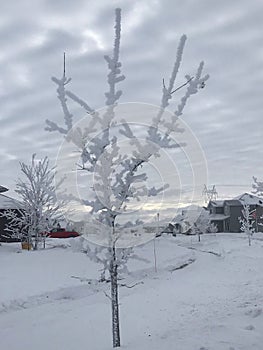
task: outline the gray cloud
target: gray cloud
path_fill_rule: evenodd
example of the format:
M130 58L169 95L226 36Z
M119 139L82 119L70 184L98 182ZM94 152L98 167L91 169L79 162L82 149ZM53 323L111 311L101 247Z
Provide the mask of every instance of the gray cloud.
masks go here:
M51 76L62 74L62 52L67 51L67 73L74 78L70 87L96 108L103 106L107 69L102 56L111 52L113 29L114 7L122 6L123 20L121 59L123 63L123 72L127 78L122 85L124 94L121 102L134 101L159 104L162 78L168 79L180 35L186 32L188 39L181 72L178 78L178 84L184 82L184 73L193 74L199 62L204 59L206 63L205 70L212 75L205 88L189 102L183 117L198 138L204 150L208 163L210 184L217 183L220 195L229 195L249 189L252 175L262 176L263 142L263 133L261 125L263 106L261 86L263 79L262 19L263 5L261 0L250 2L244 0L234 1L189 0L182 2L169 0L155 1L126 1L123 6L120 1L76 1L26 0L16 1L12 0L4 3L1 9L0 44L0 119L2 130L0 159L1 165L1 184L12 189L19 170L18 161L29 161L33 151L40 156L48 155L54 160L61 140L59 135L44 132L44 122L47 117L62 124L63 118ZM75 108L78 119L84 115Z

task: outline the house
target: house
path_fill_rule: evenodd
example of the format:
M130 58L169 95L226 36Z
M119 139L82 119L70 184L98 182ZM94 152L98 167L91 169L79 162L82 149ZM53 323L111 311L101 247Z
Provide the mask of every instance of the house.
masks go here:
M181 226L180 225L176 223L177 224L168 223L168 225L167 225L162 229L161 234L163 233L175 235L176 237L176 233L181 233L180 230Z
M182 209L181 213L177 214L170 225L170 233L172 233L176 236L176 233L183 234L191 234L193 225L199 217L200 215L204 210L202 207L194 205L190 205ZM169 230L169 225L168 228Z
M207 207L210 213L210 217L211 223L213 223L217 226L218 232L241 232L241 225L239 221L239 217L242 217L243 204L248 204L253 212L254 227L256 232L263 232L263 218L263 199L248 193L245 193L235 198L224 200L218 200L210 201Z
M17 201L3 194L5 192L9 190L2 186L0 186L0 213L2 214L5 210L10 209L16 211L17 211ZM11 238L9 233L5 230L7 222L7 220L5 217L1 217L0 215L0 241L3 242L12 241L12 238Z

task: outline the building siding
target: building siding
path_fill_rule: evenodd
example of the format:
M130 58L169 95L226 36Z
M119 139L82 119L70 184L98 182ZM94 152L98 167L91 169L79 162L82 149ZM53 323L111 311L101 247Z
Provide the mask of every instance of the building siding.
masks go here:
M243 203L237 199L227 200L218 202L216 201L210 201L207 207L210 213L211 217L211 222L218 226L218 232L237 232L235 233L241 232L241 223L239 222L239 218L242 218ZM251 211L256 210L256 218L252 219L254 223L255 232L263 232L263 206L260 204L251 204L250 209ZM262 201L258 197L246 194L242 195L244 196L246 195L253 199L257 199L259 203ZM223 212L223 214L228 217L219 219Z

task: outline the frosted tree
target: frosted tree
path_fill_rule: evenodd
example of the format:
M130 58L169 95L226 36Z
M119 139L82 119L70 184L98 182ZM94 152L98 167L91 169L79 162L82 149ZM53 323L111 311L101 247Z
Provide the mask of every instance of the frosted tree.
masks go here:
M263 196L263 181L258 181L256 177L253 177L254 184L253 182L252 187L254 189L253 193L256 194L260 195L258 196Z
M50 168L48 157L37 161L35 153L32 156L31 164L28 165L22 162L20 163L21 171L24 177L18 179L15 191L19 195L19 200L17 203L17 210L7 210L1 214L6 217L8 221L6 229L12 236L32 244L34 251L38 249L40 241L46 237L42 234L51 230L54 224L63 218L60 204L59 206L56 200L56 187L54 183L54 179L55 173L54 168Z
M210 222L209 228L208 229L208 233L210 233L214 234L218 232L218 229L216 224Z
M253 219L253 212L254 214L255 210L250 211L250 205L246 203L243 203L242 216L243 217L239 217L239 221L241 225L241 232L243 232L247 235L249 244L250 247L251 245L251 240L253 235L255 231L255 228L253 227L255 222Z
M201 239L201 235L205 233L215 233L217 232L217 228L210 220L209 213L207 210L203 209L197 219L191 224L191 228L192 232L198 236L198 240L200 243ZM191 218L189 221L191 222Z
M103 272L109 272L111 291L111 296L113 347L120 347L120 341L118 281L119 269L123 269L131 252L121 248L118 244L121 237L127 230L127 226L122 229L117 224L118 218L124 214L130 201L135 199L139 200L143 197L152 197L162 193L168 186L146 188L147 174L142 170L152 157L157 157L161 148L173 148L181 147L172 140L171 135L178 131L178 117L182 115L184 108L190 97L198 92L199 88L203 88L209 75L201 76L205 63L201 62L194 76L186 75L186 82L175 88L175 82L181 63L186 40L186 36L182 35L177 51L176 58L168 86L163 82L162 96L160 106L157 114L152 116L152 120L143 139L136 137L136 133L126 120L122 118L121 123L117 123L115 113L122 91L117 89L118 84L126 78L121 72L122 65L119 59L120 53L121 23L121 9L115 9L115 36L112 56L104 56L109 70L108 79L108 90L105 94L106 98L106 111L102 113L96 111L82 99L66 88L71 79L66 77L65 64L62 78L51 78L57 86L58 97L64 114L65 127L49 120L46 121L48 131L56 131L65 136L66 141L74 144L80 153L80 169L92 175L93 183L91 187L93 197L84 201L93 217L97 216L98 220L106 227L107 235L107 241L104 248L87 249L88 256L95 261L103 265ZM69 101L82 107L90 119L84 128L74 127L73 115L69 106ZM178 104L172 116L169 120L165 118L165 110L169 105L174 93L185 87L185 92ZM121 141L127 140L133 150L131 155L123 153ZM161 126L166 130L163 134L160 130Z

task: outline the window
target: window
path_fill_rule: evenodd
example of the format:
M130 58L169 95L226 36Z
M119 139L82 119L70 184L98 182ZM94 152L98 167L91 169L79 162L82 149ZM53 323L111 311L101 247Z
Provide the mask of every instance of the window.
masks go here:
M223 214L224 213L223 208L224 207L217 207L215 208L216 210L216 214Z

